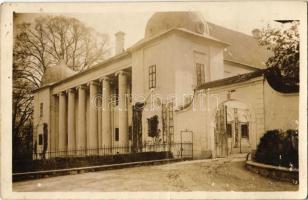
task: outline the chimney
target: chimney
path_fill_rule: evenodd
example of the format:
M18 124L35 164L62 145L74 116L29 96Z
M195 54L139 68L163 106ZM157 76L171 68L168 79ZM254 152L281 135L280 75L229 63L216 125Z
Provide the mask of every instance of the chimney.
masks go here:
M115 55L119 54L124 51L124 41L125 43L124 36L125 38L125 33L121 31L118 31L120 32L115 33Z

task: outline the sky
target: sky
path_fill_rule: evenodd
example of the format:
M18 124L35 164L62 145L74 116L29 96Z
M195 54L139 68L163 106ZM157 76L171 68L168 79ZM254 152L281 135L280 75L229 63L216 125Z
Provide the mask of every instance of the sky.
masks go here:
M107 33L111 36L112 40L114 35L117 31L121 31L125 32L125 42L126 48L131 46L136 42L144 37L145 29L147 22L154 12L136 12L134 13L119 13L97 14L72 14L68 15L76 18L90 26L95 28L97 31ZM220 13L219 19L217 16L217 12L200 12L203 16L205 20L231 29L251 35L251 31L256 28L260 28L265 27L268 23L274 26L277 24L272 20L265 21L261 20L254 21L242 19L233 20L229 18L222 18Z
M125 4L113 5L109 6L104 4L95 6L90 4L83 7L79 7L75 10L71 5L70 9L62 6L50 9L38 7L32 9L42 11L43 9L43 14L35 14L28 11L28 14L23 13L23 14L18 13L18 17L13 23L24 21L32 21L36 16L50 14L63 15L77 18L88 26L93 27L97 32L106 33L110 36L111 47L114 45L114 34L119 31L125 32L125 48L129 47L144 37L144 35L146 24L150 17L157 11L196 11L203 15L205 20L224 27L251 35L251 31L256 28L262 28L267 26L268 24L272 26L279 26L281 25L273 20L280 19L293 19L299 14L295 11L299 8L291 4L282 3L278 4L268 3L263 2L262 4L247 2L238 3L234 2L225 3L227 2L215 3L208 2L201 6L191 4L184 5L176 4L173 7L154 4L150 6L138 7L137 5Z

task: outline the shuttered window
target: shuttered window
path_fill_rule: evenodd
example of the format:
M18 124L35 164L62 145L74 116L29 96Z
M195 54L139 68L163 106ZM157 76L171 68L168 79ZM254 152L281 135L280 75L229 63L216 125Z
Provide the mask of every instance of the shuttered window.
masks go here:
M43 115L43 103L40 103L40 117L44 116Z
M197 82L197 86L199 86L203 84L204 82L205 84L205 68L204 64L198 63L196 63L196 72Z
M156 88L156 65L151 65L149 68L149 89Z

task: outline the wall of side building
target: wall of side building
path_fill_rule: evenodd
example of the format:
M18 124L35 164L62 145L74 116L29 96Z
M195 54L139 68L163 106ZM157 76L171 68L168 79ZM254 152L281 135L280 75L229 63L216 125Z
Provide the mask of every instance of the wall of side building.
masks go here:
M193 132L194 158L207 158L216 156L215 147L215 140L214 129L216 125L215 117L218 106L227 101L234 100L241 102L249 107L250 113L249 142L251 149L256 149L257 144L264 131L264 113L263 90L263 78L259 77L245 82L213 88L208 89L195 95L195 97L190 107L185 110L176 112L175 117L176 123L175 121L177 140L179 142L181 131L188 129ZM233 92L228 100L228 91L232 90Z
M44 141L43 137L44 133L44 123L48 125L48 130L47 128L48 134L49 134L51 130L50 121L50 92L51 92L49 88L46 88L34 94L34 105L33 110L34 108L33 117L33 140L34 154L36 150L37 154L38 153L43 151ZM49 139L48 143L50 143L50 137L47 139Z
M265 80L264 90L264 94L265 116L265 129L267 130L280 129L284 130L291 129L298 129L299 111L299 93L294 93L286 94L275 91Z

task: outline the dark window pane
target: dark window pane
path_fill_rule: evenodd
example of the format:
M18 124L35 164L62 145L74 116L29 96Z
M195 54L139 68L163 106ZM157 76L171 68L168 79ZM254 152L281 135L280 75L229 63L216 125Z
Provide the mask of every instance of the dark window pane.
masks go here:
M42 145L43 143L43 135L41 134L39 134L39 145Z
M40 117L44 116L43 115L43 103L40 103Z
M115 141L119 141L119 128L115 128Z
M242 138L248 138L249 136L248 124L244 124L240 126L242 127L241 128Z
M132 140L132 126L129 126L129 140Z
M232 124L227 124L227 134L229 138L232 138Z

